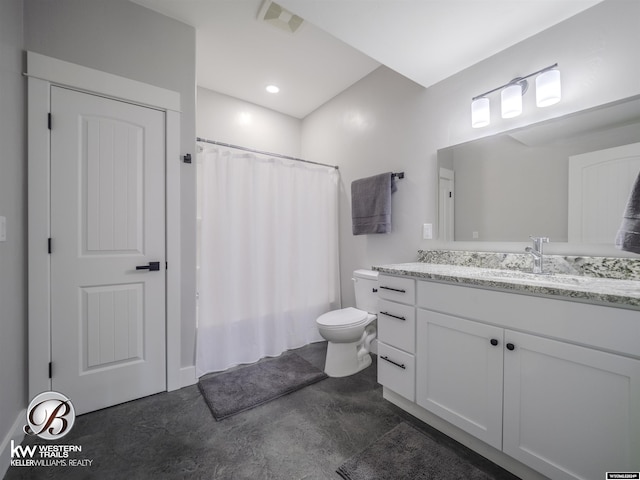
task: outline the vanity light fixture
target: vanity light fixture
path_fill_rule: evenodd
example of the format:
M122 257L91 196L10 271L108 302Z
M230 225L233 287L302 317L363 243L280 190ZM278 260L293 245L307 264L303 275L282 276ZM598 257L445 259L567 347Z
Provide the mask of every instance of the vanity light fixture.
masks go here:
M557 68L557 63L525 76L516 78L506 84L472 98L472 128L480 128L490 124L490 102L487 95L501 90L501 112L502 118L512 118L522 114L522 97L528 89L528 78L536 76L536 106L545 107L559 102L561 98L560 72Z

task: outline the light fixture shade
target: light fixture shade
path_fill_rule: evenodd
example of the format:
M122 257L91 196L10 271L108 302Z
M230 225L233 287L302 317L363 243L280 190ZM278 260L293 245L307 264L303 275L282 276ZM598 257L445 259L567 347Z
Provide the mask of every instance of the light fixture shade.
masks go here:
M481 97L473 100L471 105L472 125L473 128L480 128L489 125L490 121L490 104L489 99L485 97Z
M557 68L552 70L549 70L542 73L536 77L536 105L539 107L544 107L552 105L559 102L561 99L561 83L560 72Z
M504 88L501 92L501 108L502 118L510 118L518 116L522 113L522 86L519 84L513 84Z

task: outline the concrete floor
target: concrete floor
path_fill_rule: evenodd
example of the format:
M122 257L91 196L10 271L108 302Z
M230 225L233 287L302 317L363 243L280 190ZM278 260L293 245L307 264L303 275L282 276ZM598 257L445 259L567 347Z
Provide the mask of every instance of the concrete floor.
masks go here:
M335 470L345 461L403 421L410 423L436 440L447 445L462 457L496 479L512 480L517 478L422 423L382 398L382 388L376 381L376 360L372 366L353 376L342 378L329 378L264 405L218 422L212 416L196 385L169 393L162 393L99 411L79 416L71 432L61 440L50 443L82 446L82 452L69 454L71 458L92 460L91 466L57 467L10 467L4 480L25 479L205 479L254 480L341 479ZM323 368L326 345L323 341L294 351L319 368ZM44 444L44 440L29 438L25 444Z

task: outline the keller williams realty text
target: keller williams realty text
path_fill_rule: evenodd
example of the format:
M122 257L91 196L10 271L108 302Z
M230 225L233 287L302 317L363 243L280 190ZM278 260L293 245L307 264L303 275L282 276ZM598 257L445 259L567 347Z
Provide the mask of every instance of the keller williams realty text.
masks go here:
M73 467L75 466L84 467L91 466L93 459L12 459L9 465L16 467L62 467L69 466Z

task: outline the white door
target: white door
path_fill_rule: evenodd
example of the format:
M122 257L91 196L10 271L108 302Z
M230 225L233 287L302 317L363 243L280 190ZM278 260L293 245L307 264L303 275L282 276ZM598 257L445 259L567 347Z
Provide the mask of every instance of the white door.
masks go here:
M597 480L606 478L606 472L637 472L640 468L640 416L637 409L640 404L640 360L625 357L522 333L505 331L505 342L513 344L513 349L505 351L504 372L504 424L503 451L550 478L561 480Z
M569 157L568 242L602 243L613 244L634 182L640 171L640 143L636 143Z
M417 330L416 401L421 406L498 449L502 446L503 329L497 327L418 308Z
M454 191L454 171L440 167L439 172L439 239L445 241L454 241L454 204L455 200Z
M165 333L165 150L164 115L161 111L56 87L51 88L51 327L52 389L69 396L77 413L84 413L166 390Z

